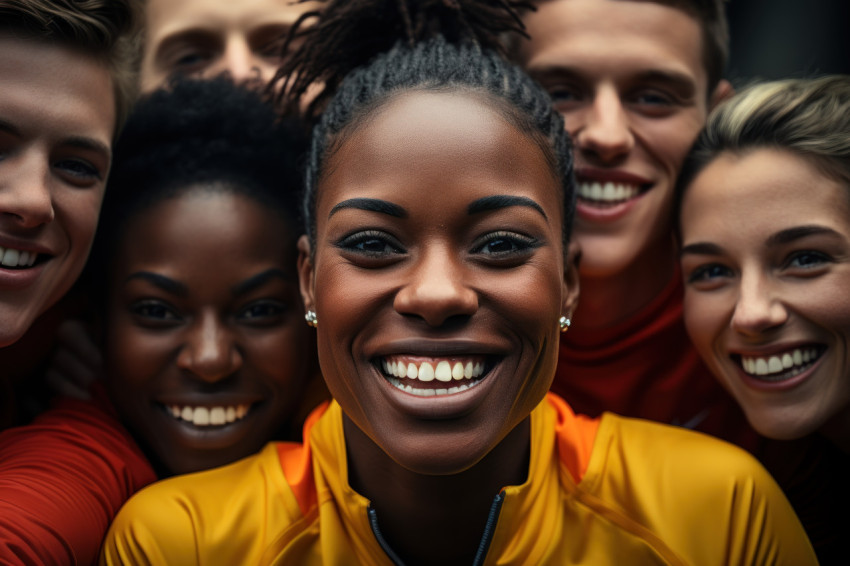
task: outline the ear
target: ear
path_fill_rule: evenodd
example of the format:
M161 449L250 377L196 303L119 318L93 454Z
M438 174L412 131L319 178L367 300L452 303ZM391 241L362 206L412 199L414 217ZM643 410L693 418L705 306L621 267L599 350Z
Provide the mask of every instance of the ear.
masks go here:
M315 310L315 281L313 261L309 239L307 235L302 235L297 242L298 256L297 263L300 291L305 310Z
M581 249L577 241L571 241L567 248L564 266L563 294L564 300L562 314L571 319L578 302L580 292L579 275L579 265L581 254Z
M728 80L722 79L717 85L712 94L709 101L709 111L713 110L720 103L731 97L735 94L735 90L731 83Z

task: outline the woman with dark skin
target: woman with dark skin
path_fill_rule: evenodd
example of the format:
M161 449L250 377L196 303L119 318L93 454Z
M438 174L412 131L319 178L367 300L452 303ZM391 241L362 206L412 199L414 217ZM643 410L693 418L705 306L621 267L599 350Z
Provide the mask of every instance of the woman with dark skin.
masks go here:
M277 123L275 111L258 93L223 80L177 82L141 101L116 145L113 174L90 264L82 280L99 310L106 376L92 387L91 401L60 399L30 425L0 433L3 526L0 530L0 557L24 556L23 563L92 563L116 510L133 492L158 478L224 465L254 453L270 440L291 437L308 378L315 364L314 338L304 324L296 267L296 213L300 182L296 161L307 147L302 122L290 119Z
M272 443L256 456L219 469L162 482L128 502L107 536L101 563L404 564L589 563L752 564L772 558L782 564L814 564L810 548L790 508L768 476L748 455L726 444L682 430L607 415L598 420L574 415L564 401L547 393L555 369L559 331L565 331L578 294L574 247L567 243L574 196L568 141L561 121L538 86L494 52L499 31L515 26L512 10L482 2L345 2L331 2L282 76L298 76L284 89L294 105L304 88L317 79L337 91L318 98L314 107L327 105L314 133L304 204L307 234L299 240L299 276L309 324L316 328L320 366L335 401L316 410L305 428L305 444ZM729 496L746 484L752 488L746 503ZM761 516L751 504L769 511Z

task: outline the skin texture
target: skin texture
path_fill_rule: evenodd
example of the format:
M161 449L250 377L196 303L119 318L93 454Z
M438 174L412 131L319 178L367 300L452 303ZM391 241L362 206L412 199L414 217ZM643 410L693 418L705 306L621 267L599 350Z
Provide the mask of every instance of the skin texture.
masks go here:
M258 77L264 81L271 79L280 64L278 42L300 15L321 6L316 2L293 4L291 0L179 0L146 0L146 36L141 71L142 91L150 91L161 85L174 73L212 77L227 70L236 81Z
M126 228L110 277L105 350L107 386L115 404L130 427L166 472L178 474L219 466L254 453L281 430L291 416L301 393L312 351L298 291L294 239L283 219L261 204L246 197L203 187L158 203L133 217ZM165 407L178 406L228 407L251 403L252 409L245 418L224 426L204 427L174 418Z
M351 485L372 501L391 546L409 563L469 563L480 538L493 495L506 485L523 481L527 469L528 415L547 392L554 372L559 334L557 320L574 306L578 290L572 248L565 257L561 239L562 201L555 177L536 143L507 123L490 103L472 94L412 92L394 98L351 133L329 160L317 192L316 247L312 254L306 236L299 242L301 283L305 305L317 312L319 360L328 388L344 409ZM482 354L490 360L490 370L475 388L442 397L418 397L392 386L380 368L383 357L398 356L422 360L459 359ZM471 203L497 195L521 198L508 205L470 213ZM460 496L466 503L461 511L455 503ZM376 202L383 203L383 212L374 210Z
M71 49L13 38L0 34L0 160L0 247L39 254L33 267L15 269L0 264L0 348L12 344L28 330L36 318L65 294L82 270L92 242L111 158L111 141L115 125L114 99L111 78L105 66Z
M846 448L850 443L850 300L850 210L847 187L825 175L815 166L794 153L775 149L758 149L741 154L723 153L699 174L685 194L681 218L683 229L682 267L686 283L685 320L691 339L712 370L742 406L754 428L766 436L781 439L798 438L820 430ZM810 368L786 380L770 382L748 376L739 362L741 356L769 358L797 348L815 348L823 354Z
M601 206L579 196L574 235L582 250L581 273L585 291L575 319L580 326L603 328L623 320L653 299L670 281L675 263L670 220L673 187L684 157L706 119L710 99L718 100L731 89L724 80L709 98L707 74L702 61L702 41L698 22L683 11L656 3L607 0L546 0L523 18L532 40L520 44L518 56L523 67L549 91L575 143L576 172L580 188L593 182L623 184L641 188L639 195L629 200Z

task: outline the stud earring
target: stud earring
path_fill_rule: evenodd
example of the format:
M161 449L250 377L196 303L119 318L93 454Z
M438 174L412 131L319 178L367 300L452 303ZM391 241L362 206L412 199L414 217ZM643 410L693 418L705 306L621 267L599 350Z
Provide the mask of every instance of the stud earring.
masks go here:
M571 319L565 316L561 316L559 320L559 328L562 333L567 332L571 324Z
M317 316L314 310L308 310L305 315L305 318L307 325L317 329Z

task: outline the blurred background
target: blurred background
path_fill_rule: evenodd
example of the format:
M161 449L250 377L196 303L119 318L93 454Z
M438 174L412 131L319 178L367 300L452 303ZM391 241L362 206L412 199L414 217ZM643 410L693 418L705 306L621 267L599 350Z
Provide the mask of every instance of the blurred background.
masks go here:
M755 78L768 79L810 76L829 73L850 74L850 0L728 0L726 7L730 21L731 55L727 75L736 86Z

